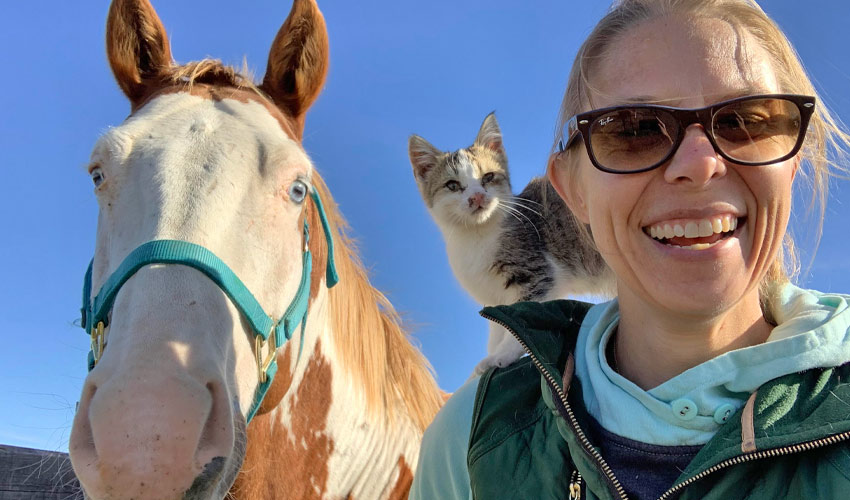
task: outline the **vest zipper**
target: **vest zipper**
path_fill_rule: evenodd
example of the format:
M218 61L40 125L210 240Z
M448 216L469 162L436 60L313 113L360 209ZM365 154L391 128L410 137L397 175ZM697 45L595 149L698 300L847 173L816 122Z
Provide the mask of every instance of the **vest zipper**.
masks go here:
M578 470L574 470L571 475L571 478L569 488L569 500L581 500L582 497L581 492L581 488L582 476Z
M583 448L595 461L621 500L628 500L626 493L619 481L614 475L610 467L601 455L592 445L579 425L572 410L567 401L566 395L557 383L552 375L542 364L527 345L514 330L504 323L481 312L479 313L482 317L503 327L518 341L527 353L539 372L543 375L551 389L556 392L563 406L567 417L566 419Z
M725 460L694 476L666 491L658 500L665 500L678 493L685 487L703 478L712 473L725 468L731 465L735 465L765 458L770 458L808 451L833 444L850 439L850 431L819 439L788 446L754 452L741 455Z

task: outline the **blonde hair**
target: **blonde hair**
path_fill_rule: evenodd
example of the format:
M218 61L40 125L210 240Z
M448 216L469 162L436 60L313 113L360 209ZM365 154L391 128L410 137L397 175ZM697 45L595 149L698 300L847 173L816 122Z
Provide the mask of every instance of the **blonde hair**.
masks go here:
M586 110L592 101L592 77L598 63L606 57L608 48L612 42L637 25L657 18L678 15L691 19L712 18L728 22L736 31L748 34L764 48L769 55L781 92L818 96L795 50L783 32L753 0L617 0L592 31L580 48L573 64L559 114L553 151L560 140L567 140L561 135L565 124L573 115ZM811 195L807 213L812 214L816 211L817 225L815 249L821 237L830 176L847 177L846 161L850 158L850 136L839 122L833 118L822 100L818 99L801 153L802 162L798 173L807 182ZM763 284L786 280L799 274L800 264L791 234L786 232L782 248L766 274ZM574 150L565 152L567 167L575 165L576 156ZM567 168L570 175L577 169Z

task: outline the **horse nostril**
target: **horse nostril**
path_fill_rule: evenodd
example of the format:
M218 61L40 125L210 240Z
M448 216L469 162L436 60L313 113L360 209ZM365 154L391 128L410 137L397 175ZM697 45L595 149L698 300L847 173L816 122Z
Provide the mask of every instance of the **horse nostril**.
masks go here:
M69 446L72 451L76 451L78 455L85 454L88 460L92 460L97 458L97 451L94 445L94 441L89 414L90 404L94 397L97 389L94 384L89 383L85 387L80 399L76 405L75 420L69 441ZM72 459L74 455L72 452Z
M227 454L232 447L235 439L235 431L233 425L233 409L229 402L227 390L218 382L208 382L205 387L209 391L211 404L208 415L200 436L195 456L196 462L209 464L217 458Z
M209 461L204 467L201 473L195 479L190 487L183 495L183 500L192 500L196 499L209 498L214 490L221 481L223 475L226 462L226 457L218 456Z

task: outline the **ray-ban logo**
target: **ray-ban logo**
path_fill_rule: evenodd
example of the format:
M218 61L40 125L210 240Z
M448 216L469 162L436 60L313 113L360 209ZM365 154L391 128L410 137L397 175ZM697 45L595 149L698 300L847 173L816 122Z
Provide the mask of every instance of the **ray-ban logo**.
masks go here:
M614 121L614 117L609 116L609 117L604 118L599 120L598 124L600 125L598 126L604 126Z

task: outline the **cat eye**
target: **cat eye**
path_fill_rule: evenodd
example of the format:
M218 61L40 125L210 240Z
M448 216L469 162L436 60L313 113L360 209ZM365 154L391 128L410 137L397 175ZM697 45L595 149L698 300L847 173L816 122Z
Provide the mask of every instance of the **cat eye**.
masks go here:
M482 177L481 181L482 185L492 182L494 179L495 175L493 172L489 172Z
M462 189L460 183L454 180L451 180L445 183L445 187L451 191L454 192L458 191Z

